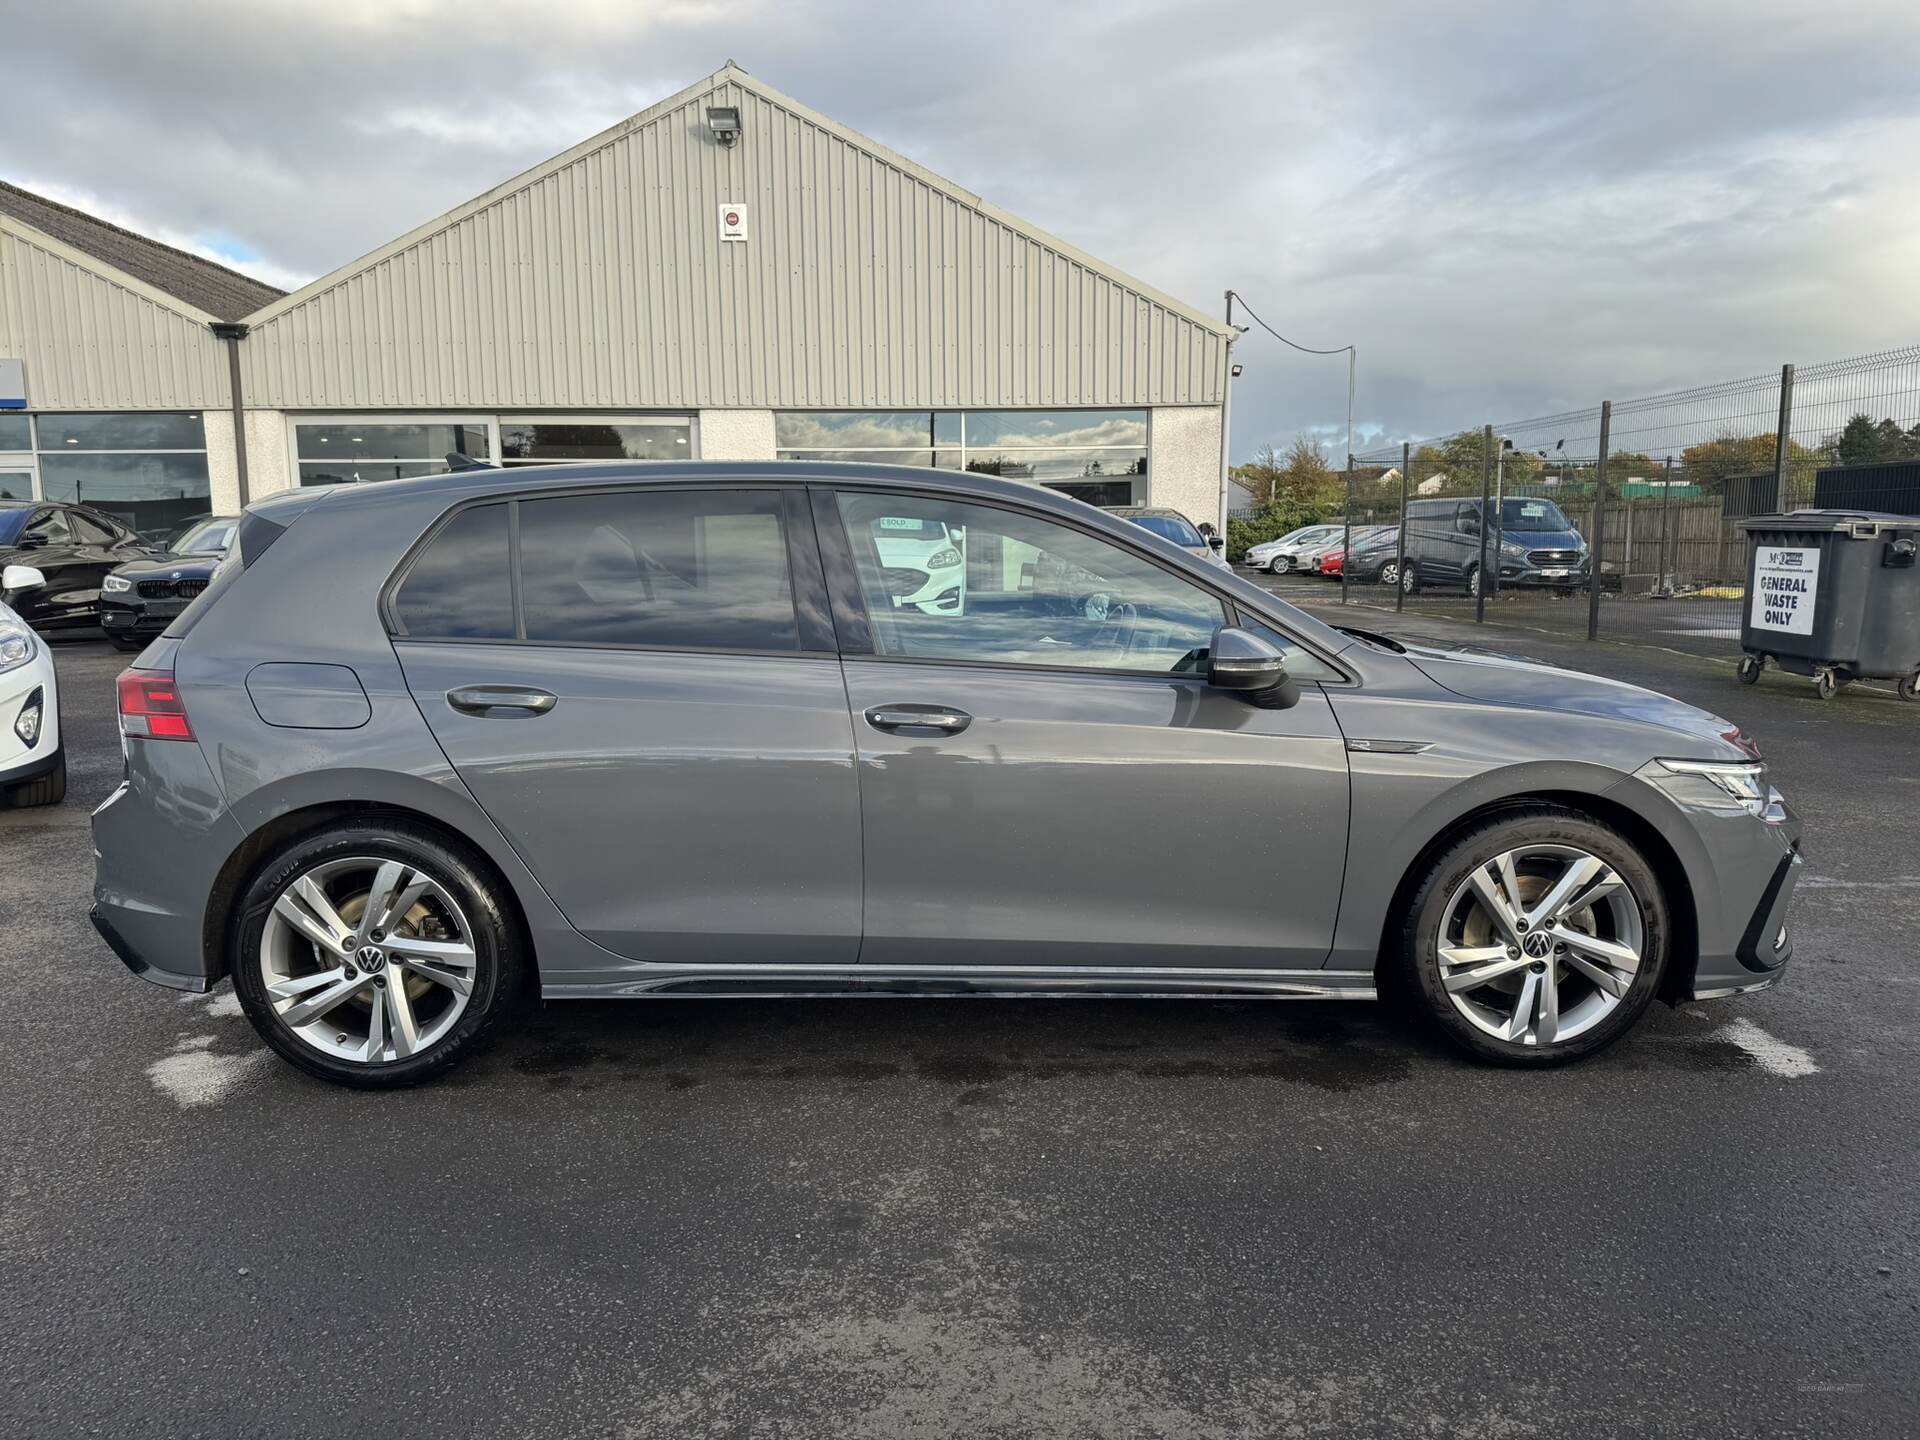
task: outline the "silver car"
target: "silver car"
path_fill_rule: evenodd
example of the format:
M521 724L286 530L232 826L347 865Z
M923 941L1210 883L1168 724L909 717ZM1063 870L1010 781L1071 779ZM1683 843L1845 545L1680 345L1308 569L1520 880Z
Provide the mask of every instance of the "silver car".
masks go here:
M1783 920L1799 864L1797 829L1748 740L1719 718L1629 685L1520 662L1424 650L1328 626L1142 528L1055 493L989 476L861 465L715 463L493 470L285 493L252 506L215 581L118 682L127 779L95 814L95 926L134 972L173 989L205 991L227 978L267 1044L309 1074L374 1088L420 1081L469 1054L530 990L550 998L893 993L1371 998L1390 985L1463 1050L1494 1063L1551 1065L1616 1040L1654 1000L1727 996L1772 984L1791 953ZM967 603L953 612L908 602L888 577L883 538L907 524L941 528L963 552Z

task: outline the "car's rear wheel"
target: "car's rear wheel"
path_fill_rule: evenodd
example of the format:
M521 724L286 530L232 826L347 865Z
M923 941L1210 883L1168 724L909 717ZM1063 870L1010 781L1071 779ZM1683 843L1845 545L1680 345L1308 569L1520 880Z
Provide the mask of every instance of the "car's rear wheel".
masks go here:
M1546 1066L1581 1058L1609 1045L1633 1025L1655 997L1667 959L1671 932L1665 894L1651 866L1630 841L1606 825L1555 806L1502 813L1458 836L1422 871L1404 917L1398 958L1406 991L1448 1040L1484 1061L1515 1066Z
M478 1046L516 994L523 966L522 945L497 884L474 858L423 825L397 820L349 823L306 838L284 851L257 874L242 899L229 965L243 1009L269 1046L295 1066L322 1079L370 1089L415 1084L451 1066Z

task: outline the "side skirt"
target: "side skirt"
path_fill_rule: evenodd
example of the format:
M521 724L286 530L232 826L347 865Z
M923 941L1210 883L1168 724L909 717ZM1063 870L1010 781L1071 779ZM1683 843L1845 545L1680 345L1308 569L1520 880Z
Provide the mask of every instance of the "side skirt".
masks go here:
M768 998L867 995L901 997L1048 997L1377 999L1374 977L1370 971L1207 970L1178 967L971 967L827 968L793 965L737 965L702 969L667 967L610 981L549 983L542 986L543 999L571 999L694 997Z

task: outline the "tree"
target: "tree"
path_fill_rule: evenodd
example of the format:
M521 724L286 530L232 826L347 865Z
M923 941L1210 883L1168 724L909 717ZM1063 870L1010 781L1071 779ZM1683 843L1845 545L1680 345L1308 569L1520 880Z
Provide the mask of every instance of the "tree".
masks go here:
M1281 504L1324 507L1342 503L1345 485L1344 476L1328 465L1317 446L1305 435L1294 439L1283 460L1270 445L1262 447L1252 463L1234 468L1232 477L1251 493L1257 506Z
M1728 481L1773 472L1777 436L1769 432L1750 436L1724 434L1710 441L1688 447L1682 454L1686 481L1700 485L1705 494L1721 494ZM1787 459L1789 468L1799 472L1816 465L1821 458L1819 453L1789 438Z
M1875 421L1871 415L1862 412L1852 415L1837 436L1829 436L1822 448L1831 450L1839 464L1848 465L1920 458L1920 422L1908 430L1902 430L1896 421L1889 418Z

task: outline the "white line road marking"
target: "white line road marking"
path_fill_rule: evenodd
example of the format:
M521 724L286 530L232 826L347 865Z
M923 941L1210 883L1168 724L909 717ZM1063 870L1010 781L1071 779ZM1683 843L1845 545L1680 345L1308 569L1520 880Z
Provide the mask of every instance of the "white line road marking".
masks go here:
M209 1049L216 1037L210 1035L189 1036L178 1043L174 1053L150 1065L147 1072L155 1087L185 1109L202 1108L218 1104L267 1058L267 1051L259 1050L239 1055L215 1055Z
M1715 1032L1715 1038L1726 1040L1748 1053L1763 1070L1782 1078L1797 1078L1819 1073L1819 1067L1808 1052L1774 1037L1753 1021L1739 1017Z
M1875 881L1856 881L1818 875L1802 878L1800 888L1809 889L1920 889L1920 876L1905 876Z

